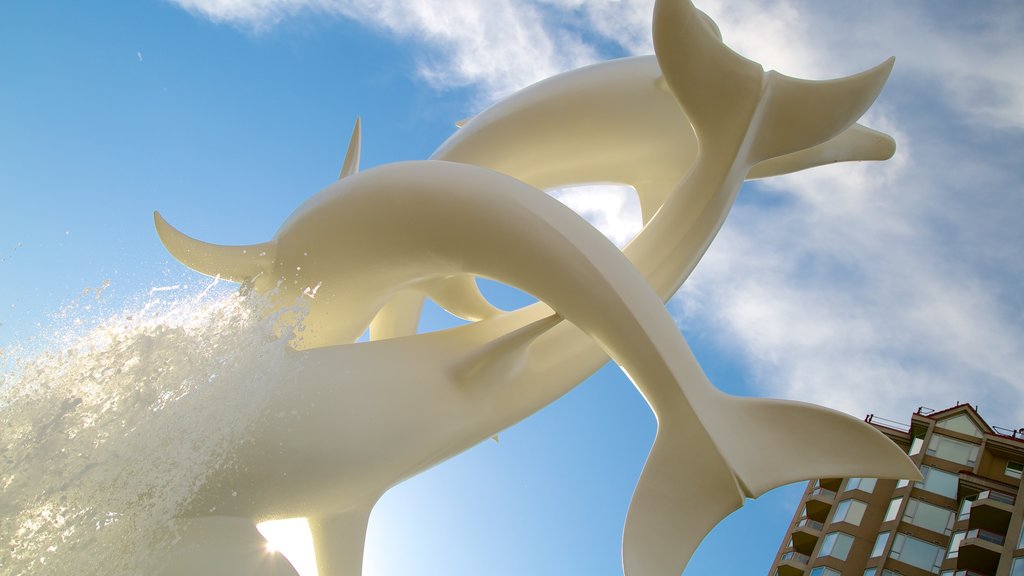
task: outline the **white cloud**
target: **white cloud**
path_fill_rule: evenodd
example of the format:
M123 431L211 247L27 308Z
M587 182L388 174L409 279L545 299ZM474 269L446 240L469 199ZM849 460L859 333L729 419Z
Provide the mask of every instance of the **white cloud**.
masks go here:
M230 23L259 30L275 25L286 18L310 12L350 18L398 37L422 42L430 50L419 57L419 71L424 79L439 88L475 86L487 100L492 100L544 78L597 60L597 53L571 31L548 26L544 12L535 4L510 0L493 0L486 2L464 0L170 0L191 12L218 22Z
M983 184L985 179L951 180L933 151L906 144L891 163L833 166L770 181L743 192L752 200L740 204L693 277L677 298L685 317L716 336L722 348L748 365L766 394L808 400L860 415L872 412L898 420L920 405L942 408L957 401L977 403L994 424L1016 427L1024 420L1024 409L1017 399L1024 397L1024 335L1017 306L1001 292L1020 283L1019 256L1001 250L981 256L992 240L980 238L990 230L1013 237L1018 247L1023 239L1012 221L1021 215L1019 200L999 222L973 209L978 196L968 183ZM997 202L1010 195L997 190L984 195ZM946 153L961 150L953 139ZM912 141L897 131L897 140Z
M941 90L958 110L992 126L1024 127L1024 13L1013 0L1002 0L987 4L984 11L962 6L955 15L924 1L897 3L873 0L825 9L808 0L752 0L740 3L723 0L702 0L697 5L716 20L729 46L771 68L802 77L825 77L856 72L897 53L902 69ZM650 16L654 0L269 0L169 0L183 8L217 22L233 23L260 31L304 12L343 16L406 39L422 42L433 51L420 63L422 76L439 87L476 85L487 98L494 98L560 71L598 60L603 48L583 36L616 46L624 54L651 53Z
M799 77L826 78L854 73L897 55L894 75L867 123L896 134L899 155L888 163L826 167L749 188L678 301L686 325L718 335L721 349L749 367L755 382L766 394L807 399L861 415L868 411L898 419L921 403L941 407L959 400L975 403L999 425L1024 425L1023 296L1024 261L1021 257L1024 174L1018 152L1024 145L1024 15L1016 0L995 0L984 5L874 0L825 6L806 0L703 0L696 3L717 21L727 44L768 67ZM211 19L259 29L305 11L345 16L425 47L420 73L436 87L474 86L490 100L540 78L615 53L650 53L650 0L374 0L172 0L184 8ZM626 234L617 199L578 189L558 196L619 238Z
M642 225L642 215L639 200L634 189L628 186L618 185L584 185L551 190L551 195L583 217L619 247L624 247L639 231Z
M1024 260L1018 255L1024 240L1019 221L1024 212L1024 171L1007 150L1020 149L1024 116L1024 11L1007 2L960 15L932 13L927 3L861 3L838 12L797 1L728 2L716 0L697 3L715 19L729 45L769 67L802 77L823 78L854 73L895 53L898 63L890 90L865 122L895 135L901 151L888 163L834 166L766 182L744 194L755 197L737 207L727 227L681 295L683 318L718 336L722 351L737 353L765 394L809 400L861 415L871 412L901 419L920 404L941 408L959 401L975 402L995 424L1017 427L1024 422L1024 325L1017 287L1024 283Z

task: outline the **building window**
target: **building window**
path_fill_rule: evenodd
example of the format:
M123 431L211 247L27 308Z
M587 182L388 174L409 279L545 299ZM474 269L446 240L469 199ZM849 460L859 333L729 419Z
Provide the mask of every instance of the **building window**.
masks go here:
M1010 572L1010 576L1024 576L1024 557L1013 558L1013 561Z
M1024 463L1009 461L1006 466L1004 474L1008 476L1019 479L1022 478L1022 473L1024 473Z
M852 545L853 541L853 537L847 534L840 532L833 532L826 535L822 542L818 557L823 557L830 556L845 561Z
M854 525L859 525L866 509L866 504L862 501L851 499L840 501L832 518L832 523L839 522L843 522Z
M841 573L837 571L827 567L815 567L809 572L809 576L841 576Z
M910 481L906 479L901 479L897 481L896 488L897 489L903 488L909 485Z
M950 541L946 557L948 559L957 558L960 545L965 536L966 531L959 531L954 533Z
M938 575L943 556L944 550L939 546L912 537L902 533L897 533L894 539L890 554L891 558Z
M955 499L957 495L958 479L958 475L927 466L921 466L921 472L924 480L916 483L916 486L924 490L950 498Z
M933 435L930 442L926 454L945 460L973 467L977 460L979 449L978 445L958 440L940 435Z
M911 446L908 451L908 455L912 456L920 453L923 447L924 441L923 436L915 436L912 440Z
M868 493L873 492L877 481L875 478L850 478L847 482L845 490L849 491L854 490L859 490Z
M977 499L977 494L973 494L965 497L961 502L958 515L957 520L964 520L969 518L972 502Z
M877 572L877 568L871 567L873 568L868 568L864 570L862 576L876 576Z
M878 557L882 555L891 533L889 532L885 532L878 534L870 556L872 558Z
M974 423L970 417L962 413L958 415L942 420L936 423L936 427L962 433L979 438L983 436L982 432Z
M1024 549L1024 523L1022 523L1017 546L1018 549Z
M946 535L950 534L954 521L954 511L919 500L911 498L908 503L902 521L939 533Z
M898 517L900 507L904 497L898 497L892 499L884 517L883 522L888 522L894 520Z

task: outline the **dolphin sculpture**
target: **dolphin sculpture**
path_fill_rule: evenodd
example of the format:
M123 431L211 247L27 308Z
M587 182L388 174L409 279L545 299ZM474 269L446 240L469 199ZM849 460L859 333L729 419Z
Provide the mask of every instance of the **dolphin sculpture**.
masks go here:
M494 158L476 159L480 166L451 162L461 141L484 137L489 112L469 122L432 160L392 164L358 173L358 137L354 138L340 179L299 207L270 242L247 246L215 246L188 238L155 215L158 233L171 255L200 272L249 283L286 306L311 286L317 286L295 354L303 355L302 370L283 385L247 444L235 448L232 466L216 470L185 513L201 517L209 511L251 521L298 516L309 518L321 575L360 575L365 524L375 500L391 486L470 447L554 401L613 357L625 370L658 417L657 436L632 499L623 534L623 569L628 576L679 575L699 541L728 513L773 487L808 478L856 476L919 478L918 471L903 452L870 426L838 412L798 402L730 397L710 384L663 306L690 273L720 227L744 179L759 165L794 170L832 146L835 157L856 156L859 129L851 127L878 95L893 62L851 77L817 83L770 72L726 48L706 18L687 0L657 0L654 16L655 53L665 89L679 104L699 145L694 152L656 161L690 164L662 200L652 193L647 225L621 253L583 220L539 191L542 177L518 179L487 166ZM541 301L510 313L477 308L481 320L443 332L352 343L385 305L423 282L465 304L473 295L445 285L471 274L497 279L535 294ZM593 178L594 165L550 170L560 179ZM390 331L400 333L407 319L400 312ZM701 468L684 466L692 458L703 462Z
M699 146L692 124L667 83L655 55L601 62L546 79L505 98L476 117L459 123L460 129L431 155L431 159L459 162L487 167L513 176L542 190L590 182L630 184L638 193L643 221L646 225L694 164ZM420 308L415 294L427 295L452 314L466 320L478 320L496 313L476 289L471 277L454 276L443 281L417 285L395 297L395 303L382 308L381 321L370 326L371 340L415 333ZM749 169L746 178L764 178L840 161L890 159L896 147L892 137L855 123L834 136L818 144L755 162ZM702 24L720 41L718 29L707 16L697 10Z

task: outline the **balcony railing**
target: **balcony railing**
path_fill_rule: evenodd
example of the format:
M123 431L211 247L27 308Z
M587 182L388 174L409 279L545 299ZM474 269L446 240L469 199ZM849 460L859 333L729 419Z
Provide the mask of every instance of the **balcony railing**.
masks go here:
M994 501L1003 503L1012 506L1015 504L1015 497L1011 495L996 491L991 490L987 490L978 494L977 501L988 499Z
M809 563L810 559L809 555L803 554L798 552L791 550L783 554L780 561L793 561L793 562L805 565Z
M982 529L975 529L967 532L964 538L964 540L975 538L996 544L997 545L1002 546L1006 536Z
M820 496L827 499L833 499L836 495L836 491L829 490L819 486L812 490L809 496L811 497Z
M903 432L909 432L911 428L910 424L895 421L879 417L873 414L869 414L865 419L865 422L885 427Z
M806 517L800 520L797 524L797 528L803 527L812 529L817 531L821 531L823 527L823 523Z

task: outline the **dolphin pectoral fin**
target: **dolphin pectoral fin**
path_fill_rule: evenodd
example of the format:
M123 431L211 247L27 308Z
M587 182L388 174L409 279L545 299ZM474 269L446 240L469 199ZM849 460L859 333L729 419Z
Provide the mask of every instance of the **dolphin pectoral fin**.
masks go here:
M885 160L891 158L895 152L895 142L891 136L859 124L854 124L834 138L810 148L766 160L755 165L746 176L750 179L762 178L795 172L816 166L849 161Z
M755 162L794 152L820 144L835 137L852 125L873 103L890 75L895 59L890 58L874 68L848 77L822 81L803 80L787 76L774 71L768 72L764 96L766 100L754 128L757 134L750 151L750 160Z
M636 191L641 210L642 224L646 225L655 215L665 202L671 192L675 186L675 182L670 185L657 181L649 181L642 183L636 183L632 185Z
M502 312L489 303L480 292L474 276L467 274L428 279L418 284L416 288L422 291L435 301L438 305L453 315L464 320L477 321L492 317Z
M380 340L416 334L424 299L424 295L415 289L399 291L378 312L370 324L370 341Z
M556 314L550 314L491 340L467 353L461 358L454 361L450 370L454 380L471 388L474 384L491 384L508 381L517 374L525 362L530 346L534 341L560 322L562 318Z
M872 477L886 479L921 479L920 472L903 450L873 427L861 420L828 408L794 401L724 396L722 411L730 415L728 420L706 421L707 427L732 469L747 489L750 497L756 497L775 487L798 481L820 478L849 477Z
M398 292L377 314L370 326L370 340L379 340L416 334L425 294L434 300L439 306L460 319L474 321L490 318L500 313L499 309L491 305L480 292L473 276L467 274L428 279L415 284L412 288Z
M238 246L229 246L210 244L192 238L182 233L169 224L158 212L154 212L154 222L160 240L171 255L186 266L200 273L237 282L257 277L260 273L271 272L275 249L275 242Z
M360 159L361 147L361 119L357 117L344 162L339 174L339 180L358 172Z
M625 576L676 576L681 573L696 548L711 529L730 513L742 506L744 498L729 468L696 417L667 418L661 413L656 438L632 497L623 533L623 568Z
M377 499L373 498L342 513L308 519L310 530L312 534L318 572L322 576L361 576L362 572L366 530L370 514Z

